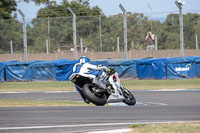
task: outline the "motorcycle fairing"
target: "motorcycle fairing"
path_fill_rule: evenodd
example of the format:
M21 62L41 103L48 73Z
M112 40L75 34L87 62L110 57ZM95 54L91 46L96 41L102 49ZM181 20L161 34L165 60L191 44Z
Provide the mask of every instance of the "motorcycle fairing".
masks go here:
M86 83L91 83L92 81L90 78L83 76L78 73L74 73L70 76L70 80L79 87L82 88L84 87L82 86Z
M112 86L114 90L109 97L107 101L107 103L118 102L120 102L124 100L124 97L122 92L120 88L120 79L114 74L110 76L109 80L112 85Z
M107 103L120 102L124 100L124 97L121 91L122 90L117 89L116 88L114 93L111 93L111 94L108 99L107 102Z

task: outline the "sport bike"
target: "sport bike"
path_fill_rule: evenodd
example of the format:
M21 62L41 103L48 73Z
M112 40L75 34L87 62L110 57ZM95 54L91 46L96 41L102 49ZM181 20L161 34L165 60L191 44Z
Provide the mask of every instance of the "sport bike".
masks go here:
M97 71L95 71L91 73L89 73L98 77L94 79L93 78L89 78L79 73L74 73L70 76L70 80L82 90L84 95L89 101L98 106L102 106L106 104L107 103L119 102L123 102L127 104L128 105L134 105L136 104L136 100L132 93L121 85L120 82L120 80L117 73L113 68L111 70L110 68L108 69L112 71L107 71L107 72L103 70Z

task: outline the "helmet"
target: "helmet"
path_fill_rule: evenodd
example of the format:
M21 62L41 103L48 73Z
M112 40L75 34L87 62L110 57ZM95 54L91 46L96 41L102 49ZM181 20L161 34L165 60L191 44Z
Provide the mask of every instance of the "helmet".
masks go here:
M79 63L82 63L80 64L85 63L89 63L90 61L90 59L88 57L84 56L83 56L79 58Z
M116 72L114 68L109 68L108 71L110 75L111 73L111 75L115 73Z

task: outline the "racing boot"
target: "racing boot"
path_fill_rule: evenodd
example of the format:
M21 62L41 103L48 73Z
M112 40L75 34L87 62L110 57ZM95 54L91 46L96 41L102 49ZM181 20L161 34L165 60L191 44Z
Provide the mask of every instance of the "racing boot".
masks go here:
M84 99L84 102L88 104L90 104L90 101L88 99Z

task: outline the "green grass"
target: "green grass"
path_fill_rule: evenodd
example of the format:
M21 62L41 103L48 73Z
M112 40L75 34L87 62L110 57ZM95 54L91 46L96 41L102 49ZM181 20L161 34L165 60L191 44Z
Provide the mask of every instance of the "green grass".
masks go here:
M81 102L64 101L62 99L62 101L60 100L23 100L19 99L21 100L11 99L0 99L0 107L30 107L45 106L87 106L89 105L90 106L94 104L88 104Z
M188 79L186 80L121 80L121 84L125 87L130 90L137 90L156 89L200 89L200 79ZM43 82L6 82L0 83L0 92L29 92L48 91L74 91L76 90L73 83L71 82L65 81L67 82L61 81L63 82L51 81L45 81Z
M157 89L200 89L200 79L186 79L184 80L122 80L121 82L124 86L125 87L128 89L133 90L139 90L154 89L152 90Z
M182 123L177 123L161 124L135 124L130 126L130 128L133 128L133 130L127 133L200 133L200 122L184 122Z
M0 92L30 92L47 91L71 91L75 90L74 84L71 82L67 82L61 81L63 82L49 81L46 81L42 82L6 82L0 83Z

